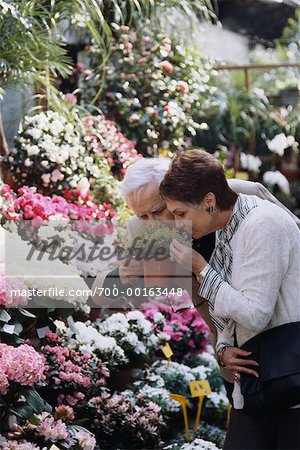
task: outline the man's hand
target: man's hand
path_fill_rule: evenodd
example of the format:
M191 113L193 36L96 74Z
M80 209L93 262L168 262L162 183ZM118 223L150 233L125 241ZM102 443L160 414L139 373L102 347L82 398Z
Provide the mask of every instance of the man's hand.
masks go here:
M133 283L141 278L144 274L144 270L143 263L142 261L138 261L133 258L132 258L129 263L125 265L125 264L124 260L119 267L119 276L122 284L126 285L127 284Z

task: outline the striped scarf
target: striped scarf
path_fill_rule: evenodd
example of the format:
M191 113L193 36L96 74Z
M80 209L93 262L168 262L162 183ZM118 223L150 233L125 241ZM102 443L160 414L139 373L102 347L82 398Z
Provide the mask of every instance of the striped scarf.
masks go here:
M240 194L235 204L229 221L226 227L216 233L216 245L209 262L210 266L217 272L225 282L231 284L232 266L233 257L230 242L238 228L244 219L252 209L259 205L255 196L251 196ZM209 300L209 294L214 281L209 281L210 285L204 280L199 289L198 295L207 299L211 318L217 329L221 332L225 330L229 331L229 336L233 337L235 326L235 322L230 319L224 319L215 315L214 310L214 303ZM221 341L218 345L223 345Z

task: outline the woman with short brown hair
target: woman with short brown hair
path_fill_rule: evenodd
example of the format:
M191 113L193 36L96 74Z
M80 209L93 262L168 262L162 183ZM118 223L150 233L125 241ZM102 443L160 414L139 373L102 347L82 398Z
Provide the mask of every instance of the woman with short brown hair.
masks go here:
M207 301L212 319L218 330L217 350L220 362L234 373L233 407L224 449L300 449L300 239L300 234L296 224L286 212L277 206L251 195L238 195L228 186L222 166L213 156L203 151L194 150L180 155L175 159L160 186L160 193L177 222L188 221L192 222L192 235L196 240L216 230L216 247L208 263L200 254L176 241L171 242L170 255L180 264L188 268L192 260L192 271L199 284L198 294ZM242 356L236 346L248 350L253 348L255 353ZM271 373L268 378L265 373Z

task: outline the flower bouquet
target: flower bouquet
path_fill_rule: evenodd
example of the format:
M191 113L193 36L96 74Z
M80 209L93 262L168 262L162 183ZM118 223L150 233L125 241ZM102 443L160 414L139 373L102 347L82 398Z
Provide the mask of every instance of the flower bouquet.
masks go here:
M152 287L167 288L172 286L177 275L177 264L170 260L170 245L173 239L175 239L182 243L191 247L192 243L191 239L187 233L180 231L173 226L175 225L170 226L166 224L159 224L154 226L143 226L138 234L136 234L126 249L129 257L142 261L144 266L144 281L145 287Z

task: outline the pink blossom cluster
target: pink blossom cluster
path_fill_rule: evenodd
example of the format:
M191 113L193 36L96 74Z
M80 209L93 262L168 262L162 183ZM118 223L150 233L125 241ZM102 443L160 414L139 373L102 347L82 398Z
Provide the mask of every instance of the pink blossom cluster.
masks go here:
M21 307L26 306L30 298L29 294L27 295L20 295L17 293L27 292L27 288L25 284L21 280L8 278L3 274L0 273L0 306L4 306L8 308L13 307Z
M57 399L57 402L59 406L66 406L65 404L71 405L73 407L77 406L80 404L82 404L86 396L81 392L76 392L72 395L70 395L60 394Z
M96 446L96 440L94 436L90 433L85 431L76 431L73 437L75 438L78 443L78 444L82 450L94 450L94 449Z
M73 408L67 405L61 404L55 408L54 417L57 420L61 419L64 423L68 423L73 421L75 417Z
M159 331L159 330L169 335L171 339L170 343L173 350L176 355L191 353L195 354L202 353L205 349L208 343L208 327L206 323L195 308L189 309L182 312L174 312L171 307L160 307L151 305L153 306L147 306L143 311L147 319L149 319L153 324L154 330ZM157 313L161 313L163 317L163 320L156 322Z
M160 432L164 424L163 418L161 414L161 407L157 404L145 398L143 394L138 394L134 403L126 399L124 395L115 393L112 395L104 391L102 394L91 399L88 404L92 411L94 419L94 426L105 439L115 439L117 434L118 444L122 444L122 439L126 439L126 444L131 443L133 448L136 448L135 442L139 443L138 449L142 443L147 448L156 448L160 437ZM117 433L122 429L122 434Z
M44 448L42 449L38 446L23 439L19 440L7 440L7 441L0 444L0 446L1 450L46 450L46 447L42 447Z
M129 164L142 157L135 148L135 142L128 139L117 128L115 122L107 120L106 121L104 116L99 115L95 117L91 116L85 118L84 122L85 131L87 136L88 142L95 152L106 159L111 168L112 174L119 178L123 177Z
M24 186L15 193L8 185L4 184L0 189L0 195L3 199L2 212L5 218L10 219L48 220L52 218L67 218L81 220L105 220L113 218L116 213L111 209L111 205L105 203L98 205L93 202L90 194L88 193L83 196L75 196L76 202L71 203L65 198L61 196L55 195L51 197L35 192L35 188L31 188ZM70 190L65 192L67 198L74 198Z
M81 354L76 350L67 348L62 344L62 340L54 333L47 334L47 339L49 343L42 347L42 351L46 358L47 364L45 373L46 375L47 382L50 386L63 388L68 387L72 384L76 384L78 389L80 388L89 389L98 388L104 386L106 382L106 378L109 376L109 372L106 367L99 358L92 354ZM69 406L73 406L71 402Z
M55 441L64 440L68 438L68 432L66 424L64 423L60 420L55 421L53 417L51 416L45 418L45 419L41 421L37 428L38 433L42 436L43 436L46 441L48 440Z
M5 395L9 388L9 382L16 382L25 385L32 386L40 380L45 380L44 372L45 366L45 360L44 356L40 354L31 346L27 344L24 344L18 347L15 347L0 343L0 394Z

